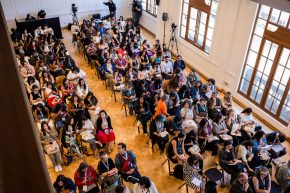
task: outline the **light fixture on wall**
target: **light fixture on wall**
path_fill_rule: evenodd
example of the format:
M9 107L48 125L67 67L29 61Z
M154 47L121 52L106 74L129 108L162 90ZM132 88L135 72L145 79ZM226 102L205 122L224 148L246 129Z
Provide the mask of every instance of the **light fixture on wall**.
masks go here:
M160 0L156 0L156 5L159 6L160 4Z

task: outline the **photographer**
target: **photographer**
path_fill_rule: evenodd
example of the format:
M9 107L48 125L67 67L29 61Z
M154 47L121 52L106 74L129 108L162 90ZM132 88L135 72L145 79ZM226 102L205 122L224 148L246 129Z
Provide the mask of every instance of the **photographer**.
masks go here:
M133 0L132 8L132 12L133 24L137 27L139 24L140 17L142 16L142 4L141 0Z
M110 15L109 13L110 18L115 17L116 19L116 7L115 3L111 0L107 1L109 2L104 2L104 5L107 5L109 8Z

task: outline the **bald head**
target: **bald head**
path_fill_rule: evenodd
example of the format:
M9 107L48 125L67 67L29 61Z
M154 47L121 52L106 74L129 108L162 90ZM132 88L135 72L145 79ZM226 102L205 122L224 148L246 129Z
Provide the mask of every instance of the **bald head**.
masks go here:
M246 173L240 173L239 176L239 180L241 184L246 184L248 181L248 177Z

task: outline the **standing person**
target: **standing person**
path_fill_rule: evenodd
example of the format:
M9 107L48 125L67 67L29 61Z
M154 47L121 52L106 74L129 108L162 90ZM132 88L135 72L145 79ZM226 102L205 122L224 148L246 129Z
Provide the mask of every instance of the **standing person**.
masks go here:
M65 192L76 193L76 187L73 181L71 180L73 179L67 178L63 175L59 175L53 185L55 192L56 193L61 193Z
M126 149L126 144L122 143L119 143L117 147L118 153L115 158L115 162L116 166L121 174L123 179L132 183L136 183L141 177L141 176L138 170L136 160L136 156L131 151L127 150Z
M133 24L137 27L138 25L139 27L139 22L140 18L142 15L142 4L141 0L133 0L132 11Z
M156 187L152 181L147 177L146 176L142 176L139 180L139 182L134 185L133 189L133 193L158 193L158 191Z
M82 162L77 170L74 175L74 180L77 187L78 185L79 191L81 193L99 193L99 190L97 185L96 184L97 178L97 174L95 170L92 166L85 162Z
M109 13L110 18L111 18L115 17L116 19L116 6L114 2L112 1L114 0L110 0L107 2L105 2L103 3L109 7L109 9L110 15Z
M276 176L275 176L277 180L277 181L284 191L286 193L286 192L290 192L290 160L288 160L288 162L283 164L279 169L276 170L278 170Z
M250 185L249 186L248 175L245 173L240 173L237 179L234 180L231 187L229 191L231 193L253 193L253 191Z

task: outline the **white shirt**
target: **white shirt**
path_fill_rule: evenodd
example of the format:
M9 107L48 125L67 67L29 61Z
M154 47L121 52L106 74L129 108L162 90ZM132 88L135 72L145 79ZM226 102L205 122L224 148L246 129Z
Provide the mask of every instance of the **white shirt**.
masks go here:
M163 63L162 61L160 65L161 69L161 72L169 73L173 73L173 65L171 61L169 60L168 62L163 61Z
M135 184L133 188L133 193L158 193L158 191L153 182L151 180L151 187L150 185L149 189L145 189L141 187L138 183Z
M72 83L77 84L79 79L81 78L84 79L86 78L86 73L80 69L79 73L76 74L71 71L69 71L68 75L67 73L67 78L68 80L74 82Z
M44 34L44 31L41 29L36 29L34 32L35 37L39 37L39 36Z
M86 130L82 131L80 134L82 138L83 139L87 140L89 139L93 139L96 137L93 134L94 127L92 122L88 119L87 119L81 129L86 128Z

